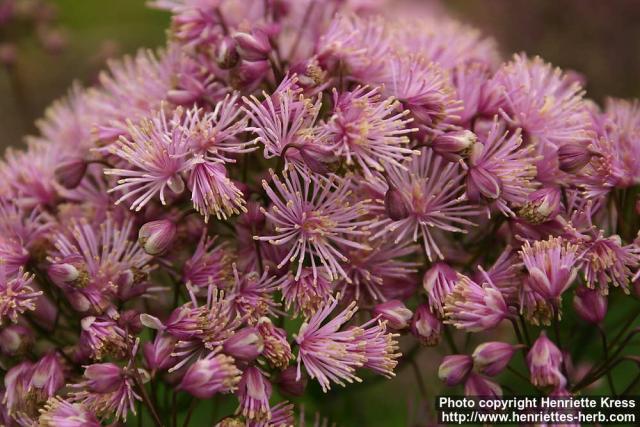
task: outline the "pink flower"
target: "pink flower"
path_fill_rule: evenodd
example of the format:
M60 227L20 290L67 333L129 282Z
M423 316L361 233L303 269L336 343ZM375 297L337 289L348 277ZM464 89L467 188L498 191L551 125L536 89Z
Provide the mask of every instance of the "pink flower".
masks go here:
M261 354L265 347L263 338L257 328L253 327L246 327L237 331L223 343L223 351L227 354L239 360L250 362L256 359Z
M261 275L254 271L243 273L239 273L234 263L233 267L234 277L234 283L229 296L231 304L236 313L240 316L248 319L250 323L254 323L261 317L265 315L272 315L274 308L278 305L273 300L273 294L279 286L275 277L270 275L267 268Z
M514 346L510 344L496 341L491 342L486 342L477 346L472 355L474 366L478 371L489 376L494 376L498 374L506 368L515 352L521 347L517 346Z
M209 237L204 231L192 256L185 262L182 274L183 280L187 283L196 287L205 288L211 284L220 286L231 278L231 256L226 244L216 244L219 240L215 237Z
M399 190L402 194L404 201L409 208L410 213L408 217L399 220L383 219L377 222L376 227L382 228L373 237L378 238L388 233L393 233L395 243L407 240L417 241L421 235L425 251L430 260L444 257L437 244L433 232L437 230L465 233L467 228L474 225L468 218L480 214L479 209L468 203L464 195L463 176L455 163L448 163L429 149L421 149L421 155L414 158L407 166L408 170L389 168L387 178L389 185Z
M476 142L471 149L468 162L467 185L467 194L470 200L476 201L483 198L495 204L498 209L506 216L515 216L511 207L517 208L526 204L528 195L534 191L536 187L534 180L536 173L536 169L532 161L533 147L521 148L522 139L519 131L508 133L498 119L494 118L492 126L486 138L483 143Z
M275 234L270 236L254 236L258 240L267 241L273 245L285 245L289 250L277 268L290 261L297 260L296 279L300 278L305 260L311 261L315 279L319 276L317 262L325 268L330 279L341 277L350 280L340 262L349 260L337 248L337 244L356 249L365 249L369 246L353 240L359 236L364 236L369 233L364 229L372 222L363 218L369 205L366 200L350 202L352 191L351 181L333 175L327 178L315 174L307 170L304 175L295 169L290 168L283 173L284 183L271 170L272 186L263 180L263 186L273 205L271 209L263 212L275 227Z
M362 172L365 177L371 175L371 170L384 171L386 165L393 165L402 168L402 163L418 152L408 147L409 141L408 134L416 130L406 127L412 120L404 118L410 111L400 109L400 103L392 98L382 99L377 89L370 89L366 87L358 87L354 91L339 93L334 88L333 97L333 113L328 120L326 126L328 138L331 143L334 154L344 158L347 165L356 165Z
M563 360L562 352L558 349L556 345L546 337L545 331L542 331L527 354L527 362L531 377L531 382L534 386L539 387L553 386L556 387L564 387L566 380L561 371Z
M435 263L425 272L422 283L424 289L427 294L431 311L441 315L444 313L444 305L446 297L452 292L458 278L458 274L448 265L442 262Z
M183 109L178 109L168 118L163 108L153 118L144 120L138 125L129 124L129 131L130 137L123 137L116 143L109 148L110 153L123 160L122 167L106 169L105 174L120 177L116 186L112 188L110 192L118 191L123 193L116 203L136 197L130 205L131 209L139 211L151 200L158 195L162 204L166 204L165 192L169 189L173 194L181 194L184 190L185 186L181 173L191 168L191 160L189 156L190 142L189 133L180 126L183 113Z
M301 375L300 366L303 365L310 377L318 380L324 392L330 389L331 382L344 386L346 382L351 383L359 380L354 371L363 366L367 358L361 351L359 337L360 330L356 328L340 331L341 327L350 320L356 310L355 303L352 303L335 317L322 326L322 324L336 307L339 302L336 298L327 303L310 318L308 322L304 322L296 338L299 347L298 362L298 379Z
M471 372L465 383L464 390L465 396L500 397L502 396L502 390L500 385L477 373Z
M520 251L523 262L529 273L529 283L532 289L548 300L556 300L572 284L576 274L576 265L580 257L578 253L578 247L560 238L551 238L545 241L536 241L532 246L527 240Z
M573 306L576 312L581 318L590 323L597 324L602 322L607 312L607 297L601 294L599 290L590 289L579 285L576 289L573 301Z
M471 357L467 355L449 355L444 358L439 367L438 372L438 377L448 386L454 386L463 382L468 376L473 366L473 361Z
M264 343L264 348L262 355L271 365L279 369L285 369L289 364L293 356L286 332L284 329L274 326L272 321L268 317L263 317L258 320L257 327Z
M208 399L218 393L230 393L237 389L241 373L235 365L232 357L221 354L210 353L208 356L197 361L188 368L179 385L179 389L186 391L200 399Z
M102 425L95 416L85 405L78 403L72 403L59 397L54 397L47 402L40 415L39 422L42 427L99 427Z
M436 317L428 306L423 304L416 309L411 323L411 332L416 337L425 345L430 346L434 346L439 344L442 326L441 320Z
M8 320L14 323L18 323L18 316L28 311L34 311L36 308L36 301L39 296L42 295L42 291L36 291L30 286L33 280L34 276L24 272L22 268L18 271L17 276L13 278L8 277L4 263L0 259L0 325L2 325Z
M493 328L511 315L500 291L490 282L480 285L459 273L457 282L452 291L445 300L444 310L446 318L445 322L453 325L458 328L473 332L481 331Z
M296 315L301 313L307 318L311 316L324 302L332 293L332 289L331 282L328 278L324 270L319 270L316 278L314 278L314 272L312 268L307 267L302 269L300 277L296 280L293 274L289 273L283 277L279 285L282 291L285 307L288 311L292 306Z
M262 421L263 420L269 420L271 416L269 401L272 391L272 385L258 368L251 366L245 370L239 383L237 393L240 404L237 411L250 420Z
M93 316L82 318L81 324L82 330L80 337L80 344L89 350L92 358L99 361L108 355L116 358L120 358L124 357L127 350L126 340L128 339L126 332L112 320L106 317L97 318Z
M188 186L192 194L191 198L194 209L204 216L206 223L211 215L215 215L217 219L226 219L233 215L237 215L246 210L242 191L229 179L227 171L223 164L206 160L202 157L196 157L193 161L192 167L189 175Z

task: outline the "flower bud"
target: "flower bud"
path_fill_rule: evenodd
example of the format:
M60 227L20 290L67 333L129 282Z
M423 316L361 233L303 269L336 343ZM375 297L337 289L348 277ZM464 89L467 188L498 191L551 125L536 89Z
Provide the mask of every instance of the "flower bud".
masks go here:
M140 314L135 310L124 310L120 315L117 322L119 326L130 333L136 335L142 331L143 327L142 323L140 319Z
M237 44L237 50L243 59L249 61L260 61L266 59L272 49L270 41L267 33L259 28L250 33L242 32L238 32L233 35L233 39Z
M385 210L389 218L394 221L398 221L406 218L410 215L410 211L407 205L401 192L395 187L390 184L384 198L384 202Z
M64 386L65 382L63 367L56 352L50 352L44 356L34 365L27 389L35 391L42 396L50 397L54 395L58 390Z
M530 194L527 199L527 203L522 207L518 213L518 215L530 223L535 225L540 224L554 218L560 211L561 203L561 193L559 189L555 187L545 187Z
M170 368L176 364L178 360L172 355L178 340L167 334L158 333L153 342L148 342L143 345L143 354L146 362L149 369L154 370L165 370Z
M561 352L555 344L547 338L546 334L543 330L529 351L526 358L530 374L532 384L537 387L544 387L548 386L559 387L564 387L566 380L561 371L563 356Z
M435 138L431 144L434 151L450 161L456 161L468 155L472 146L478 141L476 136L471 130L457 130L440 135Z
M454 386L464 382L471 370L473 365L473 361L471 357L467 355L449 355L444 358L438 369L438 377L448 386Z
M589 148L584 143L574 142L570 142L561 145L558 149L559 169L568 173L575 173L579 171L588 164L592 157L592 153Z
M607 312L607 297L597 290L587 288L583 286L579 286L576 290L573 301L573 305L576 312L581 318L589 323L598 324L603 320Z
M322 161L318 158L318 155L311 152L303 147L303 148L299 150L300 156L306 165L313 172L321 175L326 174L329 170L327 164Z
M0 352L5 355L10 356L15 356L23 354L32 344L34 340L33 332L28 328L18 324L5 326L0 332Z
M16 62L18 56L17 53L17 49L14 43L4 42L6 43L0 43L0 64L4 66L13 66Z
M76 281L80 277L80 273L78 269L73 265L69 263L59 263L57 264L53 264L48 268L47 272L49 277L55 284L59 286Z
M489 342L478 345L472 355L474 366L478 371L489 376L494 376L501 372L509 363L513 355L518 349L519 347L506 343L494 341L495 342Z
M148 254L153 255L158 255L166 251L173 242L177 229L176 225L171 221L167 219L162 219L145 223L139 230L138 239L139 243Z
M407 328L414 314L406 307L402 301L396 300L391 300L377 305L373 308L373 316L375 317L379 316L383 320L387 322L387 326L391 329L400 330Z
M500 386L496 383L481 375L472 371L465 383L464 390L464 394L468 397L472 396L493 397L498 397L502 396L502 391Z
M467 177L467 192L468 198L472 201L478 201L483 198L490 200L498 199L501 193L502 185L500 178L483 167L482 166L470 168Z
M427 305L420 305L415 312L411 324L411 333L415 336L424 344L428 346L434 346L438 344L440 340L442 322L432 313Z
M257 328L264 342L264 348L262 355L272 366L281 369L287 367L293 356L289 342L287 340L287 334L285 330L274 326L271 320L267 317L261 317L258 321Z
M218 393L227 393L235 390L241 378L241 372L235 365L232 357L222 354L211 354L206 357L195 362L188 368L177 389L186 391L199 399L208 399Z
M123 376L122 370L119 366L112 363L98 363L86 366L84 375L89 390L96 393L108 393L116 390L121 385Z
M74 189L79 185L86 173L88 165L84 159L79 158L75 159L71 159L63 162L55 168L55 179L59 184L68 189Z
M224 37L218 45L216 51L216 62L219 67L224 70L234 68L238 63L240 59L237 47L237 42L233 38L229 37Z
M285 394L296 397L303 395L307 384L307 377L303 372L298 380L297 366L290 366L280 373L277 383L281 391Z
M176 194L181 194L184 190L185 186L184 181L180 175L174 175L167 181L167 185L172 192Z
M264 348L264 344L263 339L256 327L247 327L238 331L225 341L223 345L224 352L234 357L235 359L249 362L257 358L262 352Z

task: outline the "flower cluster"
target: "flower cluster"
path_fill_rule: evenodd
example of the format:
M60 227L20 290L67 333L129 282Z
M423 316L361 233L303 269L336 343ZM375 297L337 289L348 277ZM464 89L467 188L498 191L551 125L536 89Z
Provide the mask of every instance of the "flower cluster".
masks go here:
M617 338L608 341L604 319L612 302L626 308L639 291L638 184L640 180L640 109L637 102L608 100L603 110L587 98L579 80L536 57L520 54L502 63L493 41L431 9L384 8L384 2L328 1L153 0L151 6L171 12L170 36L166 48L113 62L92 88L75 88L47 111L25 151L8 151L0 165L0 313L0 423L9 426L96 426L144 416L160 427L183 411L187 424L199 401L214 400L234 409L217 420L219 426L292 426L295 406L283 399L303 395L308 387L325 392L379 375L391 379L401 367L444 354L438 373L445 386L463 385L466 395L502 395L501 373L519 373L515 355L521 351L530 375L523 391L559 395L577 394L616 367L634 335L627 333L636 316L618 328ZM572 362L592 333L581 334L575 346L561 323L566 317L578 328L577 316L602 331L606 358L578 376Z

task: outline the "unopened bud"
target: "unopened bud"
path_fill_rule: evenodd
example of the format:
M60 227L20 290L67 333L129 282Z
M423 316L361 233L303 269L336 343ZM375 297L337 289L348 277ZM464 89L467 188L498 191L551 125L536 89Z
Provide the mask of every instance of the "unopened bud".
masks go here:
M162 219L146 223L140 228L138 236L138 242L149 255L158 255L166 251L172 243L175 237L177 229L176 225L171 221L167 219Z
M470 152L471 148L477 141L476 135L471 130L457 130L440 135L435 138L431 144L433 150L445 158L451 161L456 161L467 156Z
M68 189L74 189L79 185L86 173L87 169L87 162L84 160L79 158L62 162L55 170L55 179L59 184Z
M560 145L557 152L559 163L559 168L563 171L569 173L574 173L579 171L588 164L592 157L592 153L586 144L577 142L571 142Z
M506 343L494 341L496 342L488 342L478 345L472 355L474 366L479 372L490 376L494 376L504 370L519 347Z
M410 211L407 205L403 195L396 187L389 185L389 188L386 193L384 199L385 210L389 218L394 221L398 221L406 218L410 215Z
M256 327L247 327L238 331L224 342L223 349L225 353L232 356L236 359L249 362L257 358L262 352L264 348L264 344L263 339Z
M599 324L604 318L607 312L607 297L597 290L587 288L583 286L577 287L573 301L573 305L576 312L581 318L590 323Z
M80 275L79 270L73 265L69 263L60 263L56 264L52 264L47 271L48 275L52 282L59 286L68 283L72 282L78 279Z
M233 38L229 37L225 37L219 44L216 50L216 62L218 66L222 69L230 69L234 67L238 64L240 57L237 48L237 42Z
M238 32L234 34L233 38L237 44L237 49L240 55L244 60L253 61L260 61L267 58L272 49L270 41L267 33L259 29L256 29L250 33L242 32Z
M106 393L114 391L122 384L122 378L123 374L122 370L119 366L112 363L99 363L86 366L84 375L87 380L87 384L90 391L98 393Z
M174 175L168 180L167 185L175 194L180 194L184 191L185 185L183 180L181 176L179 175Z
M440 340L442 322L434 315L426 304L418 307L415 312L411 324L411 333L415 336L424 344L428 346L434 346L438 344Z
M295 366L290 366L281 372L278 378L278 385L281 391L286 394L293 396L302 396L306 387L307 383L307 377L301 372L300 378L298 378L297 367Z
M468 397L472 396L493 397L498 397L502 396L502 389L498 384L479 374L472 371L465 383L464 390L464 394Z
M373 308L373 316L375 317L379 316L382 320L386 321L389 328L396 330L401 330L407 328L414 314L404 305L404 303L398 300L391 300L377 305Z
M530 194L527 199L528 199L527 203L522 207L518 213L520 217L524 219L528 222L535 225L540 224L554 218L560 211L561 203L561 194L559 189L555 187L545 187Z
M0 331L0 352L5 355L10 356L16 356L22 354L30 347L34 340L34 337L32 331L26 327L18 324L7 326Z
M481 166L470 168L467 178L467 195L470 201L478 201L483 198L485 199L492 200L498 199L501 193L502 183L499 177Z
M464 382L471 370L473 365L473 361L471 357L467 355L449 355L444 358L438 370L438 377L448 386L454 386Z

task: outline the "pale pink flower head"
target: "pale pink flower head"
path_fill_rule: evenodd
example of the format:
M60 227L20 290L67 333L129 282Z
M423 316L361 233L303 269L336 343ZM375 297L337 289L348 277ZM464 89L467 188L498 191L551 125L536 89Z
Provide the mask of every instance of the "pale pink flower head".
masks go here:
M323 269L318 270L318 275L314 279L314 272L312 268L304 267L300 276L297 280L292 273L288 273L280 282L280 286L285 304L285 307L288 311L291 307L296 315L301 313L308 318L321 306L332 293L332 289L331 282Z
M458 328L473 332L482 331L496 327L503 320L509 318L511 314L502 294L491 282L486 282L481 285L459 273L457 282L452 291L445 299L444 312L446 318L445 322Z
M419 54L393 54L388 61L388 68L385 75L380 82L383 86L382 96L393 97L399 100L403 108L410 111L415 124L422 133L431 134L435 132L448 129L460 119L459 115L462 111L462 103L456 99L456 93L448 77L441 67Z
M222 354L211 353L207 356L197 361L188 368L181 381L178 388L187 392L200 399L208 399L219 393L230 393L236 390L240 379L241 371L235 366L233 357Z
M35 291L31 285L34 276L25 272L21 267L14 278L8 276L4 262L0 259L0 325L10 322L17 323L20 315L26 312L36 310L36 299L42 294L42 291Z
M205 222L208 222L210 216L215 216L219 220L228 218L246 211L244 196L242 192L228 176L228 171L222 163L207 160L203 157L197 156L193 161L188 180L188 187L191 191L191 198L194 209L204 216Z
M45 427L99 427L102 425L91 411L84 405L80 403L72 403L59 397L52 397L46 404L42 410L38 421L40 426Z
M532 246L527 240L523 245L520 254L523 262L529 274L529 284L534 291L551 301L556 301L571 284L576 276L576 266L580 258L579 247L559 237L552 237L544 241L535 241Z
M239 273L235 265L233 266L234 282L229 297L233 310L241 317L247 318L250 323L254 324L261 317L267 315L273 315L275 308L278 304L273 300L274 294L278 287L277 278L269 274L268 268L261 274L254 271Z
M185 190L185 184L181 173L191 168L192 162L190 155L190 141L189 134L181 125L183 110L179 108L169 118L163 108L151 118L145 119L137 125L129 124L129 137L122 137L114 144L109 147L111 154L122 160L121 167L106 169L105 174L119 177L118 184L108 191L122 193L116 204L133 198L129 208L137 211L141 210L147 203L158 195L162 204L167 204L168 189L173 194L180 194Z
M566 380L562 372L563 357L562 353L554 343L547 338L545 331L542 331L539 336L530 349L526 357L532 384L537 387L545 387L549 386L558 387L562 387L566 384Z
M532 146L522 148L522 138L519 130L509 133L496 116L486 137L482 142L476 142L471 149L468 161L467 184L467 194L470 200L476 201L483 199L495 205L505 216L515 216L512 209L520 207L526 204L528 196L537 188L534 180L536 173L536 168L532 161L534 151Z
M185 263L183 267L182 276L184 282L199 288L207 288L211 283L219 287L224 283L227 283L231 278L231 273L232 255L227 245L223 243L219 243L216 237L207 236L206 232L203 232L196 248L192 255Z
M126 367L120 367L114 364L108 363L106 364L90 365L85 368L83 380L72 385L73 390L69 397L70 402L78 403L87 408L98 417L102 418L113 417L116 421L121 420L126 422L128 413L136 414L136 401L142 401L141 397L136 391L133 369L130 362ZM143 379L145 372L138 372Z
M246 112L253 125L246 129L256 135L255 141L264 144L263 154L265 158L281 157L288 162L298 165L305 165L315 170L318 159L328 158L330 150L326 140L326 130L317 123L322 104L319 96L315 101L305 97L296 90L286 88L271 95L264 93L265 101L261 103L254 95L250 98L243 98ZM292 81L296 81L295 76Z
M377 88L358 87L353 91L340 93L334 88L333 95L333 111L326 125L329 142L335 155L344 158L347 166L356 166L365 177L372 175L372 170L384 171L386 163L402 168L402 163L418 152L409 148L409 134L417 129L407 127L412 120L406 118L409 110L401 110L399 101L392 98L382 99Z
M338 245L359 249L369 249L368 245L358 242L356 238L370 234L365 228L371 224L371 220L365 218L369 204L367 200L353 201L351 180L332 175L328 178L315 174L307 170L304 173L293 168L283 171L283 181L271 170L272 185L263 180L263 186L273 205L265 214L275 227L275 233L271 235L253 237L258 240L267 241L273 245L284 246L289 249L278 268L290 261L297 260L294 278L300 279L305 261L311 261L315 280L318 276L319 265L323 265L330 279L341 277L350 280L341 263L349 259L338 250Z
M348 322L356 311L355 302L351 304L336 316L323 325L323 323L337 306L339 300L333 299L328 302L307 321L303 323L296 338L299 347L298 362L298 379L301 375L300 369L302 364L311 378L317 379L324 391L328 391L332 382L345 386L345 382L351 383L360 379L354 374L356 369L362 367L366 360L366 356L361 351L359 338L360 329L340 330L343 325Z
M244 371L241 379L238 385L238 389L236 393L239 399L239 407L237 411L250 420L262 421L263 420L269 420L271 416L269 401L272 391L272 387L270 382L258 368L254 366L250 366Z
M401 356L400 349L397 339L400 335L395 333L391 333L386 321L374 318L357 328L361 330L361 335L359 339L362 348L364 348L365 361L363 367L387 378L391 378L395 376L394 370L398 364L398 360Z
M635 244L624 245L620 237L615 234L604 238L604 232L594 226L591 238L582 243L585 251L581 261L581 268L587 286L591 288L598 288L601 293L607 294L611 285L619 287L628 294L630 284L635 276L633 274L640 264L640 248Z
M479 207L469 204L464 194L464 177L456 163L449 163L430 149L422 149L420 156L415 157L407 166L408 170L390 167L387 172L387 188L392 187L398 189L409 210L409 215L405 218L397 220L387 218L376 221L375 226L381 229L372 236L378 238L391 233L396 244L403 241L417 241L421 236L425 251L430 260L444 257L436 242L434 235L436 231L466 233L466 228L474 225L470 218L480 214Z

